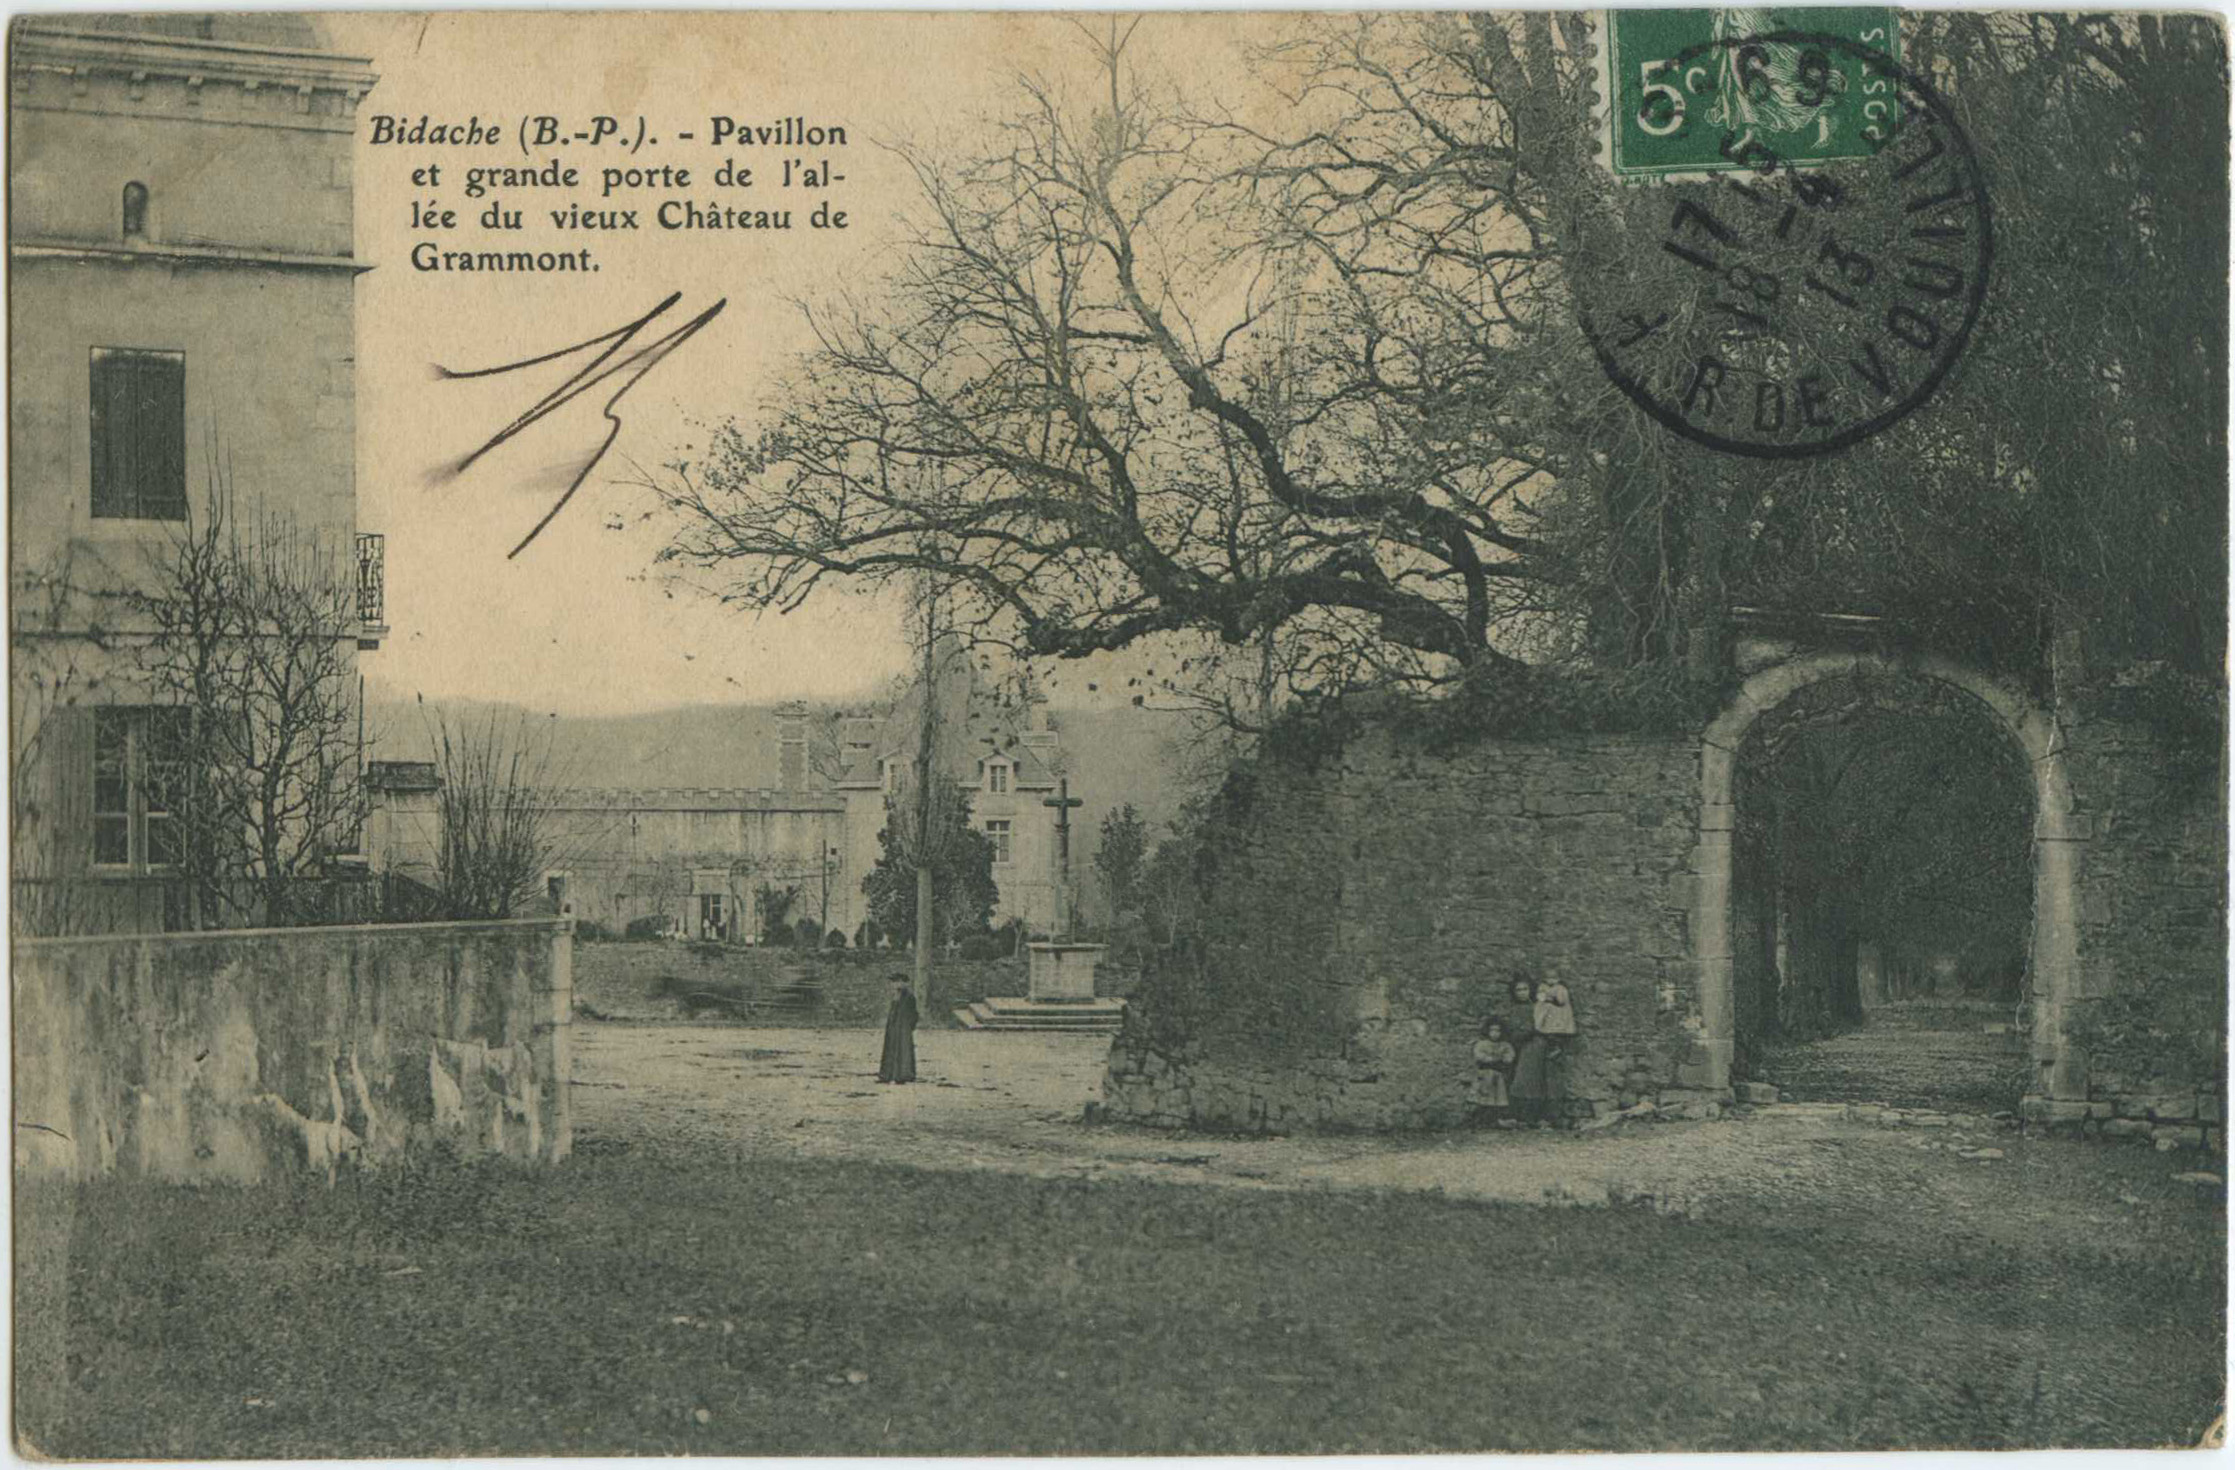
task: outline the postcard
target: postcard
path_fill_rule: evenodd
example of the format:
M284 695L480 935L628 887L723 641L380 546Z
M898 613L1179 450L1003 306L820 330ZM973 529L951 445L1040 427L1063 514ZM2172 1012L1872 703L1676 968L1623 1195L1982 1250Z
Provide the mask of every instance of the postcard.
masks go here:
M26 11L9 26L8 261L14 1444L39 1459L1977 1450L2217 1445L2226 1390L2229 91L2219 17L1847 7L1582 11Z

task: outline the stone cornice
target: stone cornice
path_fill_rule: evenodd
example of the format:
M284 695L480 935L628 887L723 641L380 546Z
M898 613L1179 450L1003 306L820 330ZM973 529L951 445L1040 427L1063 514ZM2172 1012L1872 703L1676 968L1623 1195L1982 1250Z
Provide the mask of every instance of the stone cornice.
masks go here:
M130 246L54 239L18 238L8 242L11 260L58 259L120 263L149 261L173 265L343 271L361 274L375 267L355 256L324 256L226 246L199 246L152 244Z
M214 79L251 86L271 85L301 91L331 91L359 98L378 81L367 59L318 51L134 33L76 29L63 22L18 21L14 29L11 70L57 70L77 76L113 75L141 81L149 77L181 78L195 85Z

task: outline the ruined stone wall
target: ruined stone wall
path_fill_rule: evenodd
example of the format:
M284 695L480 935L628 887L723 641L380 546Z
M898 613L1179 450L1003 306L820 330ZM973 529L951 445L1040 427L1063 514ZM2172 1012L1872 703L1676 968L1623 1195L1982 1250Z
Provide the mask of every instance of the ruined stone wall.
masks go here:
M1206 873L1201 951L1136 994L1134 1017L1114 1047L1105 1098L1110 1115L1162 1124L1259 1129L1447 1127L1465 1117L1474 1037L1517 971L1568 985L1581 1027L1567 1074L1570 1112L1588 1113L1702 1085L1696 1041L1701 1021L1685 929L1698 842L1698 745L1685 740L1643 736L1582 736L1546 741L1481 741L1456 750L1429 750L1399 730L1375 729L1312 767L1268 761L1223 818Z
M1205 908L1197 947L1144 980L1111 1058L1103 1105L1110 1116L1161 1125L1256 1129L1446 1127L1464 1118L1471 1039L1515 970L1569 985L1582 1027L1568 1075L1569 1113L1604 1112L1650 1098L1677 1112L1727 1099L1732 960L1715 961L1717 944L1748 965L1771 936L1768 917L1739 903L1714 934L1700 934L1735 891L1719 860L1730 811L1702 801L1706 771L1732 751L1694 737L1578 736L1531 741L1483 739L1440 750L1383 725L1314 760L1268 758L1230 790L1199 876ZM2218 745L2109 699L2069 701L2051 716L2013 704L2037 772L2036 862L2034 1084L2020 1109L2028 1121L2175 1146L2220 1147L2226 1093L2226 812ZM1794 688L1852 659L1796 669Z
M30 940L16 943L13 988L15 1141L19 1169L81 1178L112 1174L189 1182L250 1181L296 1169L329 1172L347 1157L376 1161L446 1139L462 1149L549 1164L570 1150L571 921L545 919Z
M2080 853L2076 906L2081 982L2064 1018L2065 1031L2081 1055L2087 1078L2087 1100L2036 1100L2026 1110L2036 1120L2116 1136L2145 1136L2184 1145L2218 1146L2226 1096L2227 859L2223 772L2217 742L2181 738L2123 708L2115 692L2064 711L2065 757L2074 808L2071 825Z

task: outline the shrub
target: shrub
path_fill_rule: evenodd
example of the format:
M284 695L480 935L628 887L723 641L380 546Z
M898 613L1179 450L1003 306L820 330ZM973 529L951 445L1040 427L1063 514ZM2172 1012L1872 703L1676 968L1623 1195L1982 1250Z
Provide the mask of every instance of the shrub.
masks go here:
M669 919L665 914L653 914L629 920L625 926L624 937L629 940L654 940L662 937L668 931Z
M969 935L960 942L958 957L967 962L981 962L1004 957L1009 952L1001 937L992 933Z
M791 909L800 895L797 887L780 887L773 884L762 884L755 891L755 909L758 914L764 943L782 945L790 943L794 936L794 929L787 921Z
M578 942L609 942L615 939L614 932L597 920L577 919L574 934Z
M1151 931L1144 915L1138 911L1128 911L1119 915L1110 925L1107 940L1111 950L1110 958L1119 964L1139 965L1153 943Z
M828 932L824 942L825 948L833 950L844 950L847 946L847 940L844 932L834 927Z
M801 917L794 926L795 943L802 949L817 949L821 947L824 935L820 925L813 918Z

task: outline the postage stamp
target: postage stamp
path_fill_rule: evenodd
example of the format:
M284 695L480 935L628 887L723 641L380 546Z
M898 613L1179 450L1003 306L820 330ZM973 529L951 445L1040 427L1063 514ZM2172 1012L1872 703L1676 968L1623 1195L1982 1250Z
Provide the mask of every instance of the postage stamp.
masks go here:
M1891 7L1829 7L1800 9L1624 9L1606 13L1604 92L1607 164L1618 179L1698 178L1741 169L1732 155L1759 141L1796 166L1868 159L1890 139L1898 97L1892 78L1871 71L1860 53L1866 50L1900 60L1898 14ZM1857 49L1794 45L1759 40L1781 30L1837 37Z
M1637 111L1617 123L1617 136L1675 120L1656 154L1633 150L1622 156L1638 171L1699 175L1698 161L1711 152L1719 167L1710 178L1670 192L1665 217L1655 205L1632 223L1630 274L1584 322L1604 371L1644 411L1677 433L1724 452L1770 459L1834 453L1886 428L1926 403L1959 361L1982 309L1993 256L1992 212L1986 182L1972 142L1938 93L1882 50L1833 32L1787 30L1737 34L1718 18L1719 36L1632 68L1639 78L1724 78L1711 103L1695 111L1676 82L1648 81ZM1835 92L1884 107L1836 129L1827 110L1806 127L1771 127L1789 97L1825 99ZM1820 168L1771 139L1799 140L1804 154L1818 136L1838 140L1854 156Z

